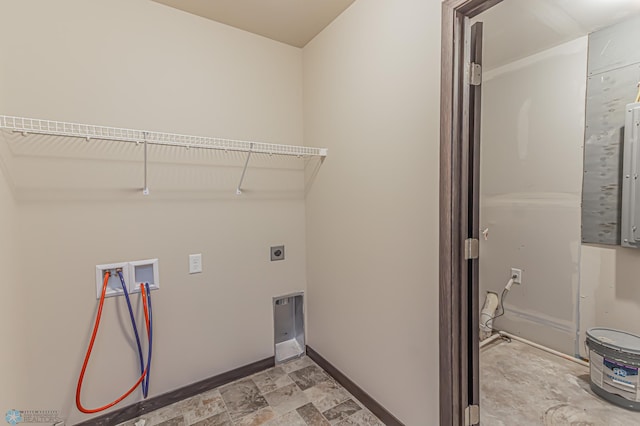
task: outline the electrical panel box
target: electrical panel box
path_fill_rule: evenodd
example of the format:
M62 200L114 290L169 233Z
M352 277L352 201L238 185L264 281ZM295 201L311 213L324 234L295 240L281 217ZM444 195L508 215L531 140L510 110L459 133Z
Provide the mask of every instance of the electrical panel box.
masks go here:
M638 182L638 178L640 166L640 103L633 103L626 106L626 113L624 130L622 192L621 233L621 246L626 247L636 248L640 247L640 229L637 228L640 224L640 182Z

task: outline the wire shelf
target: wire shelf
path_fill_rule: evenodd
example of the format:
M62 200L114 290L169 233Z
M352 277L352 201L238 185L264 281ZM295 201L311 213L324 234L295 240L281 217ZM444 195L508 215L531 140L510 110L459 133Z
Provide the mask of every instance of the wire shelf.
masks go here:
M187 135L101 126L28 118L0 115L0 129L5 129L26 134L30 133L81 138L89 140L93 139L128 142L139 144L144 143L144 178L143 195L149 195L148 180L148 162L147 145L158 145L217 150L243 152L247 154L239 184L236 190L236 195L242 195L242 186L250 159L251 154L258 153L273 155L304 157L320 157L321 161L327 156L328 150L324 148L319 148L277 144Z
M327 149L310 147L267 143L187 135L121 128L110 127L28 118L0 115L0 128L6 129L18 132L84 138L88 140L95 139L139 143L146 143L154 145L159 145L241 152L304 157L316 156L327 157Z

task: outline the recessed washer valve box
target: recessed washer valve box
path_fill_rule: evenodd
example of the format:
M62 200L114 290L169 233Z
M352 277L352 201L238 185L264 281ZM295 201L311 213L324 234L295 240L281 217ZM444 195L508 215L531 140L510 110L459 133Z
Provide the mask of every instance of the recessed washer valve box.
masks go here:
M129 263L125 262L97 265L96 266L96 286L97 300L101 297L106 271L110 274L107 285L106 297L111 297L124 295L124 293L118 271L121 271L125 282L128 285L127 281L130 275L130 268Z
M130 277L128 284L129 292L132 293L140 292L140 284L148 283L150 290L158 290L160 285L158 259L149 259L147 260L133 261L129 263L131 265L130 270Z

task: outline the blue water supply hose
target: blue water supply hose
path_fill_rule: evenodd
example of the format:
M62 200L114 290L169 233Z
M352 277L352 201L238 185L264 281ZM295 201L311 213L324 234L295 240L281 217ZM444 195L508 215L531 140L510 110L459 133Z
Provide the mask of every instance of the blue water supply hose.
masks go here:
M151 298L151 294L149 284L145 282L145 287L147 298L147 303L149 319L149 342L148 347L147 370L146 376L144 380L144 386L143 388L144 396L146 399L149 388L149 382L151 366L152 353L153 331L153 319Z
M136 323L129 295L125 281L123 276L122 271L118 271L118 275L120 279L124 294L126 300L135 337L138 353L140 364L141 374L145 373L144 372L144 361L142 353L142 348ZM143 379L142 384L143 397L146 398L148 394L148 386L149 380L147 371L147 376ZM149 352L148 365L150 365L151 343L151 331L150 331L149 344ZM150 320L150 330L151 330L151 318ZM148 292L148 286L147 289Z

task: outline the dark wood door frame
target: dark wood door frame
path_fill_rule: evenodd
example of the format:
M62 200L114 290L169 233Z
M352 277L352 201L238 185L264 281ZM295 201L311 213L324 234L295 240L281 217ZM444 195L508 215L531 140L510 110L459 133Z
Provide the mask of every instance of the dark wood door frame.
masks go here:
M468 127L470 110L469 104L468 63L471 56L469 19L497 4L502 0L444 0L442 8L440 159L440 252L439 272L440 414L440 426L460 426L465 424L465 410L469 403L478 378L474 379L469 367L468 335L474 331L469 330L469 312L472 307L469 301L469 266L464 254L464 242L468 235L470 221L469 208L469 174L470 148L473 143Z

